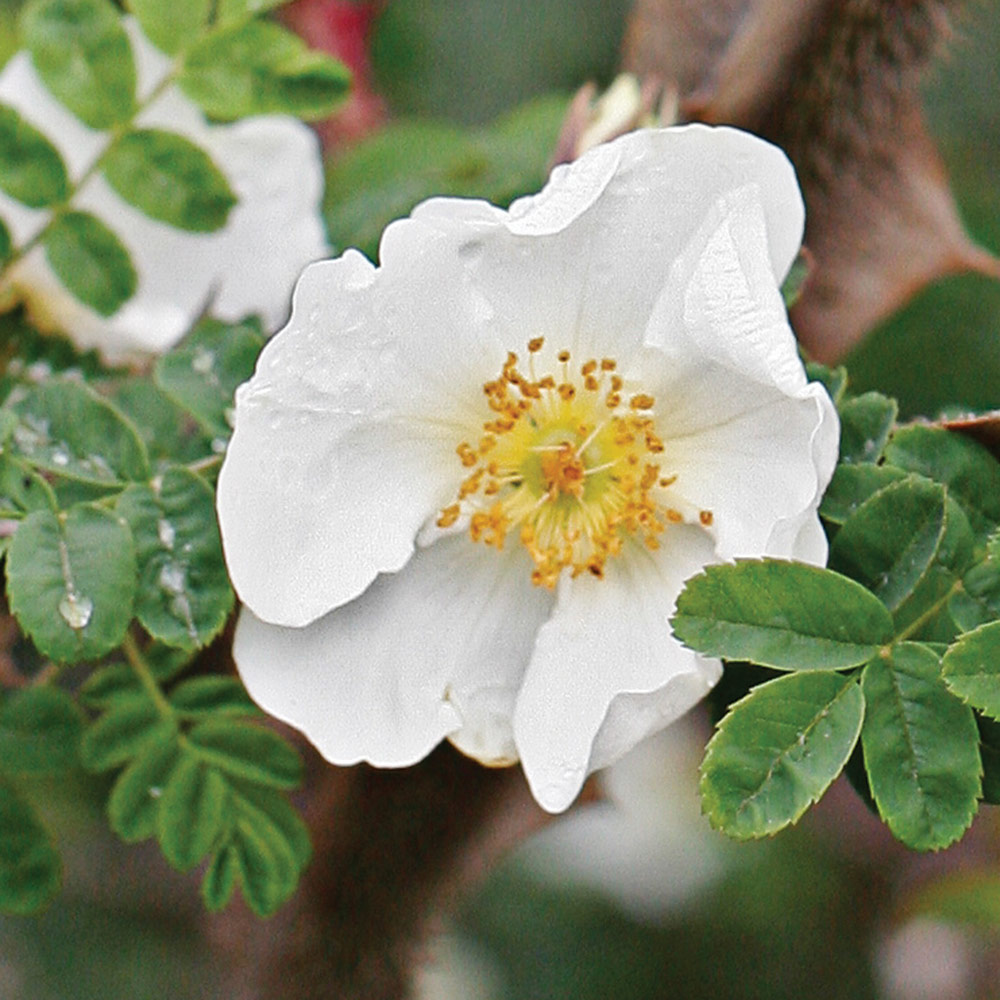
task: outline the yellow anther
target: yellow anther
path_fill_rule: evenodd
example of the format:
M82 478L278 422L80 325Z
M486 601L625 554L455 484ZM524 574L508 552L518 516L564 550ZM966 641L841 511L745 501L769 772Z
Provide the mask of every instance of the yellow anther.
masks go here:
M559 352L557 356L557 360L561 363L568 363L571 357L570 351L564 349Z
M528 351L531 353L536 353L540 351L544 344L544 337L537 337L528 341Z
M460 505L456 503L444 508L436 521L437 526L441 528L447 528L454 524L458 519L460 512Z
M630 397L629 405L632 409L641 410L648 410L653 408L655 401L653 396L646 394L637 394Z
M708 510L702 510L699 514L699 520L702 525L707 527L713 524L714 517L712 512Z

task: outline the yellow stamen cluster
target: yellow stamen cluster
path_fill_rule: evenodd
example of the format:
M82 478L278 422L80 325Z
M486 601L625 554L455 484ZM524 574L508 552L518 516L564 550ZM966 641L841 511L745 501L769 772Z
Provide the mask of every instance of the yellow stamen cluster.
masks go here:
M663 492L677 477L660 473L664 446L653 421L654 397L641 393L625 396L625 386L614 359L589 359L571 373L569 350L557 352L560 376L535 374L535 361L544 344L542 337L528 341L529 374L519 371L517 355L510 352L497 379L485 383L483 389L490 412L477 442L462 441L455 450L466 472L455 502L442 510L436 522L443 529L456 523L464 511L471 539L502 549L508 535L514 530L534 561L532 583L552 589L565 568L574 576L586 572L602 579L607 559L621 552L626 536L634 536L654 550L668 523L683 521L681 513L661 503ZM711 524L711 513L702 511L701 524Z

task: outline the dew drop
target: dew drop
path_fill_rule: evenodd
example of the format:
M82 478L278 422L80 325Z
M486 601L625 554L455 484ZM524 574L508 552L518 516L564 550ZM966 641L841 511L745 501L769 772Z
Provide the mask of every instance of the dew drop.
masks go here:
M163 789L159 786L151 786L148 790L149 796L154 799L159 799L163 793Z
M173 594L184 594L186 583L186 575L183 567L173 562L165 562L162 567L159 576L159 585L165 590Z
M198 374L206 375L212 371L215 359L214 353L203 348L197 348L191 363L191 368Z
M168 550L172 550L174 546L176 533L173 525L168 521L164 519L159 519L157 526L158 536L161 544Z
M57 450L52 453L51 458L53 464L60 467L64 467L68 465L70 460L68 455L63 450Z
M59 603L58 608L60 614L70 627L76 630L81 630L86 627L90 620L93 612L93 602L89 599L74 592L68 591Z

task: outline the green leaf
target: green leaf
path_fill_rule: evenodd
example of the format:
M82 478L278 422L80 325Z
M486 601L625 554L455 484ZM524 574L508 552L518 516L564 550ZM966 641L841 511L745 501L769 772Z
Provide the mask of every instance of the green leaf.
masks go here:
M986 448L964 435L938 428L921 425L913 425L896 430L885 452L887 461L902 468L916 472L947 485L950 495L963 506L977 535L981 537L990 533L1000 522L1000 466Z
M703 810L714 827L739 840L771 834L796 821L812 803L817 801L845 765L860 733L865 705L857 681L831 671L817 671L784 676L758 686L733 706L707 747L700 785Z
M12 239L8 227L1 217L0 219L0 264L5 263L9 258L13 249Z
M250 698L240 681L233 677L214 675L191 678L176 686L170 695L170 703L181 716L194 719L228 717L244 717L257 715L261 712Z
M80 505L58 515L42 510L31 513L19 527L7 553L7 592L11 611L42 653L60 662L96 659L120 645L132 616L136 574L135 557L129 531L113 514L92 505Z
M194 756L184 754L172 771L162 796L158 817L157 836L166 859L178 870L186 871L198 864L208 853L221 833L229 791L225 780L215 769L206 766Z
M176 733L164 730L155 741L145 744L141 752L121 771L112 788L108 799L107 810L111 829L126 842L133 843L148 839L156 833L158 817L163 793L177 760L178 752Z
M228 324L212 319L204 319L179 348L159 358L154 368L154 379L164 393L195 418L208 435L225 442L231 433L231 419L235 388L250 377L264 341L259 325L252 322Z
M142 697L117 702L86 731L80 748L84 767L96 773L116 768L135 757L175 739L177 734L176 723L171 719L162 717L153 702Z
M124 492L117 503L117 512L129 522L135 542L139 573L136 615L149 633L163 643L188 650L204 646L224 625L234 601L224 564L212 490L202 478L180 466L170 467L150 485L134 485Z
M890 657L874 659L865 668L862 679L866 708L861 740L872 793L883 818L896 838L916 850L937 850L960 838L975 815L981 790L980 775L979 737L972 710L949 692L941 678L940 660L934 653L918 643L902 643L894 647Z
M81 687L79 695L85 705L95 708L106 708L117 700L138 697L144 697L142 685L134 670L129 665L122 663L115 663L94 672Z
M951 596L949 603L949 613L962 631L970 631L985 623L1000 619L1000 556L991 550L992 546L988 550L986 558L972 566L967 570L962 579L962 587Z
M14 109L0 104L0 189L12 198L32 208L41 208L64 202L69 194L69 183L66 168L58 151L41 132L28 122Z
M840 459L846 463L872 463L879 459L896 419L898 408L895 400L874 392L869 392L841 403L839 409L841 424Z
M677 613L671 621L676 636L692 648L709 655L752 662L771 667L794 670L839 669L867 662L892 635L892 621L886 608L861 585L829 570L792 562L748 560L712 566L688 581L677 602Z
M71 380L49 380L37 387L13 407L21 422L13 431L13 443L18 453L33 465L56 475L100 486L117 486L126 481L146 481L151 474L146 450L136 431L117 409L87 386Z
M127 7L136 17L149 40L163 52L172 55L191 41L202 31L208 20L213 0L171 0L170 4L161 0L127 0Z
M14 511L30 512L38 509L52 509L56 507L55 495L48 483L25 464L15 459L4 452L0 457L0 509ZM0 411L12 415L9 411Z
M297 868L300 873L308 864L312 855L312 848L308 828L300 815L289 803L285 795L276 790L240 783L235 792L240 801L240 808L246 813L248 808L252 807L256 814L263 814L276 829L290 848L295 858Z
M969 704L995 719L1000 720L1000 621L993 621L964 634L945 654L942 665L942 676L950 691Z
M226 25L256 17L272 9L285 5L290 0L218 0L216 15L217 19L220 24Z
M820 508L820 515L829 523L841 525L871 496L886 486L907 476L906 472L893 466L861 463L838 465L824 495Z
M196 725L188 735L191 746L202 759L233 776L274 788L290 789L298 786L302 779L302 762L297 752L275 732L261 727L223 719L210 719Z
M78 764L79 744L83 728L82 716L72 697L64 690L49 686L38 686L12 691L0 704L0 771L10 775L35 775L56 773L70 769Z
M235 847L228 845L219 850L213 857L206 871L201 884L201 894L207 911L213 913L221 911L228 903L234 890L239 872L238 854Z
M806 373L810 381L818 381L823 384L835 404L840 405L847 387L848 379L847 370L842 366L830 368L817 362L809 361L806 365Z
M109 0L36 0L25 7L21 22L23 40L45 85L60 101L85 123L95 129L105 129L125 122L134 114L136 73L129 40L119 16Z
M983 768L982 791L983 801L995 805L1000 803L1000 724L975 712L980 738L980 752Z
M239 202L227 179L207 153L188 139L176 133L155 129L145 129L127 133L111 146L104 159L103 172L110 185L124 200L152 218L182 230L205 233L217 231L225 226L230 210Z
M318 119L330 114L348 93L351 74L341 62L321 52L310 50L299 37L271 22L253 20L213 32L198 42L187 52L178 82L182 90L211 117L222 120L232 120L257 114L284 113L307 119Z
M258 810L247 808L245 801L240 801L233 833L232 845L235 851L243 895L251 909L259 916L267 916L274 912L293 892L297 883L299 870L294 851L279 829Z
M112 402L135 428L146 448L152 463L169 462L183 464L201 460L211 453L211 443L205 435L192 427L187 415L147 376L129 376L115 383Z
M16 915L28 915L36 912L48 903L58 891L61 883L61 862L45 830L29 805L9 788L0 783L0 912Z
M127 249L110 229L94 215L80 211L69 211L56 217L45 232L43 243L48 263L61 282L74 297L104 317L112 316L135 292L138 280Z

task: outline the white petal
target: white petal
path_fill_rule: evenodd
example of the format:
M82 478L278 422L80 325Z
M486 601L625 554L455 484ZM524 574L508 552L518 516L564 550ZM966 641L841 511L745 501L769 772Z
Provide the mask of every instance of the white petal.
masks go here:
M505 557L459 536L420 550L399 573L380 576L362 596L305 628L293 629L264 624L244 609L234 641L234 657L250 694L265 710L303 731L329 761L344 765L366 760L378 766L405 766L422 758L444 737L466 725L476 728L483 722L475 703L481 692L517 689L538 626L548 614L552 598L530 585L528 564L523 554L513 553ZM469 745L475 745L478 735L472 730L464 735ZM462 712L471 705L472 713L467 719Z
M666 531L661 549L653 555L635 547L607 566L606 579L599 581L587 576L561 580L556 608L550 620L541 628L515 709L514 726L516 742L533 795L546 810L563 811L576 796L587 774L621 756L646 736L676 719L706 694L722 672L719 664L687 650L672 636L669 622L682 582L714 559L710 538L698 528L681 526Z

